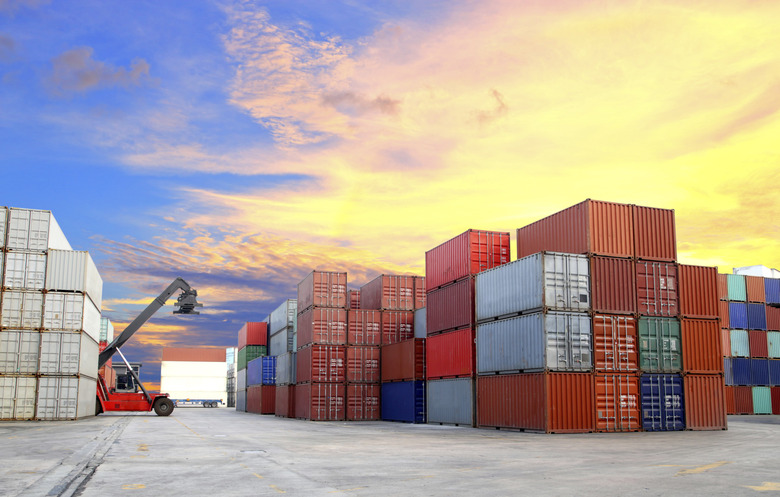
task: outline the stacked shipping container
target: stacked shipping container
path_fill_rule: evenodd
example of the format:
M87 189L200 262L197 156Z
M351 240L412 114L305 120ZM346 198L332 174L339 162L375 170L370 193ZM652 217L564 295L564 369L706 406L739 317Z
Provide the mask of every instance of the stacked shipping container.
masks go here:
M236 365L236 410L241 411L247 411L247 363L259 357L267 356L268 332L268 324L265 320L260 322L246 322L238 332L238 347Z
M297 299L288 299L281 303L269 316L270 330L270 355L276 358L274 414L281 417L294 417L294 403L295 375L297 348Z

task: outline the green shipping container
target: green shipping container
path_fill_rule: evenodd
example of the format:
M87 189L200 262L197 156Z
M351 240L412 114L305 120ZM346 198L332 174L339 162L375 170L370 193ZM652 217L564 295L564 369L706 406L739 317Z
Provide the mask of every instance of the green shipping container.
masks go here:
M727 277L728 301L739 301L744 302L747 300L746 293L746 285L744 276L740 275L728 274Z
M239 350L238 353L237 370L246 369L248 362L260 357L267 355L267 346L249 345Z
M749 339L747 330L730 330L730 335L731 353L732 357L750 357Z
M642 316L639 321L639 346L640 370L646 372L677 372L682 370L681 332L680 321L674 318L648 317Z
M752 389L753 402L754 414L772 414L771 392L769 387L759 386L754 386Z

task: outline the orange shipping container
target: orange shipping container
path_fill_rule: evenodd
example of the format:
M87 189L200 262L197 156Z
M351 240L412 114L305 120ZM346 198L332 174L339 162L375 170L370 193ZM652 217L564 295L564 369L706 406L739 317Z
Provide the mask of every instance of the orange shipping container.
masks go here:
M304 311L313 306L329 307L346 309L347 305L347 272L339 272L312 271L298 284L297 297L297 308L299 314Z
M745 276L745 280L747 297L748 302L762 303L766 302L764 277L754 276Z
M653 316L675 317L679 314L678 299L678 278L677 265L673 263L646 261L638 260L636 264L637 304L638 313L642 315Z
M381 415L380 408L380 398L381 386L378 384L352 384L347 386L346 395L346 419L350 421L370 421L379 420Z
M636 277L634 264L633 260L610 257L592 256L590 260L592 307L595 312L610 314L634 314L636 310Z
M735 395L735 387L731 386L725 386L724 389L725 400L726 408L726 412L728 415L732 415L736 414Z
M164 347L162 353L162 361L202 362L226 362L226 348L209 348L203 347L197 348L175 347Z
M607 372L634 372L638 370L637 329L636 320L633 316L605 315L595 314L592 319L594 353L593 358L596 371Z
M681 320L681 333L682 337L681 344L683 356L683 373L701 373L706 374L723 373L723 361L720 326L718 320L689 319L685 318Z
M684 378L684 393L686 417L686 427L690 430L727 430L727 425L724 385L723 375L704 375L686 374Z
M382 331L381 344L386 345L414 338L414 311L382 311Z
M729 301L719 300L718 303L719 307L718 318L720 319L721 327L724 328L728 328L730 323L729 316Z
M381 377L382 382L425 380L425 339L417 338L389 345L382 346L380 355Z
M345 345L347 340L347 309L316 307L306 310L298 314L297 319L297 339L298 347L302 347L308 344L318 344Z
M717 267L711 267L686 265L680 264L678 268L679 286L679 304L681 316L685 317L709 319L717 319L719 314L719 303L717 285Z
M732 388L734 396L734 414L753 414L754 412L752 388L751 386L734 386Z
M639 377L631 374L597 374L594 378L595 404L596 413L595 420L597 431L604 432L640 431L641 427Z
M677 257L675 218L675 211L671 209L665 209L633 205L634 240L635 246L635 257L641 259L674 262Z
M717 291L719 300L728 301L728 286L727 281L729 275L717 273Z
M408 275L381 275L362 286L360 290L362 308L367 309L390 310L415 310L414 283L414 276Z
M361 309L361 295L359 290L348 290L347 309L350 310Z
M731 355L730 329L725 328L721 328L720 332L721 334L721 354L725 357L730 357Z

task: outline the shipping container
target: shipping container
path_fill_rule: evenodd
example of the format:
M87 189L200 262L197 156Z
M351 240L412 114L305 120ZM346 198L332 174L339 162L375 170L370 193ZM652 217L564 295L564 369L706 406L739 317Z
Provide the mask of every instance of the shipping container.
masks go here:
M433 336L426 338L426 375L428 379L435 379L459 377L472 377L476 371L475 342L475 332L470 329L463 329Z
M15 252L8 252L5 257L5 263L3 287L8 290L43 290L46 282L46 277L47 255L43 253Z
M728 301L728 275L719 273L717 274L718 296L719 300Z
M771 387L771 391L772 413L775 414L780 414L780 387Z
M425 357L425 339L416 338L381 347L380 355L381 377L382 382L408 381L425 380L425 375L426 364Z
M8 211L6 207L0 207L0 249L5 248L6 230L8 214ZM2 264L0 260L0 267ZM2 253L2 250L0 250L0 253Z
M635 265L637 273L636 279L637 287L637 308L640 315L673 317L678 315L678 275L676 263L664 263L638 260Z
M426 308L427 304L427 294L425 277L419 276L414 276L414 293L415 297L414 310Z
M767 333L768 349L768 357L773 358L780 358L780 332L771 331Z
M474 426L475 422L475 380L469 376L468 378L456 378L429 380L426 385L427 393L427 423L432 424L444 424Z
M381 379L380 372L380 346L346 346L346 381L349 383L379 383ZM377 410L377 420L379 414Z
M774 331L780 331L780 308L772 306L766 305L766 312L767 330Z
M297 384L295 388L295 418L316 421L342 421L346 419L345 399L346 391L346 385L339 383L326 383L319 382L313 383Z
M642 259L674 262L677 258L675 211L671 209L665 209L633 205L633 214L635 257Z
M683 384L682 376L675 374L647 374L640 377L640 382L642 413L642 426L645 431L676 431L685 429L685 414Z
M753 414L772 414L771 392L769 387L761 386L752 386L753 408Z
M238 333L238 348L241 349L247 346L268 346L267 338L268 336L267 323L265 322L247 322L243 324Z
M237 372L237 382L236 387L238 391L246 390L248 381L248 374L247 369L242 369Z
M756 330L767 330L766 321L765 305L756 303L747 303L747 318L748 324L747 329Z
M98 270L89 253L85 251L77 251L49 250L48 255L48 262L46 270L45 291L53 291L79 292L88 296L98 309L102 309L102 298L103 282Z
M416 381L410 381L387 383L381 384L381 419L385 421L396 421L410 423L426 423L426 382L420 380Z
M347 300L348 304L347 309L352 310L361 309L361 297L360 290L348 290L348 298Z
M246 390L237 390L236 395L236 411L243 412L247 412L247 394Z
M362 309L391 310L404 310L411 311L415 310L414 276L408 275L380 275L364 285L360 288L360 304Z
M680 315L684 317L706 319L719 319L719 301L717 293L717 267L685 265L681 264L678 266L679 278L679 293Z
M745 275L746 298L748 302L761 303L765 303L766 301L765 287L764 278L759 276L749 276Z
M510 233L502 232L475 230L471 229L449 240L426 252L426 268L425 283L427 292L461 279L506 263L511 260L510 249Z
M745 303L735 302L729 302L729 328L734 329L748 329L747 305Z
M641 427L639 377L633 374L595 374L594 379L595 405L595 415L596 430L600 432L614 432L639 431Z
M263 385L263 360L266 357L259 357L255 359L247 362L247 366L245 370L246 380L246 387L258 385Z
M721 352L724 357L731 357L731 347L730 334L730 330L726 328L721 328L720 333L721 331Z
M589 200L582 202L517 230L517 259L542 251L552 251L568 253L589 254L628 258L635 257L633 215L631 205Z
M477 406L478 426L516 429L530 431L552 433L576 433L591 432L595 430L593 375L586 373L531 373L521 374L478 376L477 381Z
M274 414L276 410L276 385L253 385L247 387L246 394L246 412L261 414Z
M530 314L486 323L478 325L476 337L478 358L477 363L479 373L546 371L589 371L593 368L591 340L592 336L590 315L581 313L550 312ZM440 377L436 368L432 350L436 347L436 337L428 337L428 378Z
M346 309L347 289L347 272L339 272L312 271L298 285L297 306L297 310L299 314L314 306Z
M38 379L34 376L0 376L0 420L26 420L35 418L36 397L37 393Z
M72 420L95 415L96 395L96 379L83 376L40 376L38 384L38 391L36 401L36 420Z
M105 317L101 317L101 322L99 338L99 342L104 342L111 343L114 338L114 327L112 323L109 319Z
M769 363L769 359L750 359L751 379L750 385L757 386L770 386Z
M296 385L277 385L276 389L275 412L275 416L290 418L295 417L295 391Z
M382 332L382 311L376 310L351 309L347 313L347 324L348 328L347 345L366 345L377 346L381 344Z
M59 225L50 211L15 208L11 207L9 211L8 222L6 229L6 249L13 250L45 252L49 249L68 250L73 250Z
M725 385L729 386L735 384L734 379L733 362L731 357L724 357L723 360L724 379Z
M693 319L683 318L681 322L682 349L683 355L683 372L690 373L714 374L723 372L722 351L720 340L720 329L718 320Z
M347 313L346 309L342 309L321 307L313 307L298 314L297 339L299 348L312 344L345 345L347 340Z
M382 333L381 344L386 345L408 340L414 337L414 332L413 328L414 322L414 311L382 311Z
M239 349L238 354L237 366L237 370L241 370L245 369L248 362L257 358L267 355L267 347L265 346L248 345L246 347Z
M593 355L594 369L598 372L636 372L639 366L638 339L636 318L631 316L594 314L592 318L593 334Z
M61 292L47 292L44 299L43 329L50 330L82 331L91 337L94 341L98 342L100 338L101 315L99 310L91 300L82 294Z
M99 346L92 338L83 333L50 331L41 333L39 367L38 372L45 375L80 375L93 378L97 378Z
M41 328L43 319L44 299L44 295L42 292L20 291L2 291L2 312L0 312L0 324L3 328L10 329L32 329L37 330Z
M296 377L297 383L312 382L344 382L346 378L346 347L333 345L315 345L317 344L304 347L297 352L296 363Z
M276 368L277 358L274 356L270 357L262 357L262 376L261 380L263 385L275 385L276 381Z
M279 386L287 385L296 383L296 373L297 353L288 352L277 357L276 385Z
M718 301L718 317L721 323L721 328L728 328L730 324L729 313L729 305L728 301Z
M381 416L380 406L381 390L381 386L378 384L349 384L346 388L346 419L349 421L370 421L379 420Z
M582 255L542 252L514 261L480 273L475 278L475 315L477 322L516 315L532 311L551 310L586 312L590 309L590 279L588 259Z
M765 288L765 292L766 302L769 304L780 304L780 279L766 278L764 280Z
M427 337L427 309L425 307L415 310L414 315L413 330L414 328L414 337L417 338L423 338L423 339Z
M724 389L725 398L726 404L726 412L728 415L732 415L736 414L735 398L734 387L727 385Z
M291 328L287 328L272 335L271 335L269 339L268 354L272 356L278 356L288 352L291 352L295 350L293 346L293 338L292 333L288 331Z
M287 299L280 304L269 316L269 331L271 335L284 330L292 326L293 332L297 326L297 299Z
M38 370L40 343L40 333L36 331L10 330L5 330L0 333L0 373L6 374L34 375Z
M732 357L731 364L733 375L733 384L739 386L751 385L752 381L751 360L748 358L742 358Z
M745 302L747 299L745 277L742 275L732 274L727 274L727 279L728 301L736 301Z
M636 314L636 270L633 260L610 257L592 256L590 260L592 308L596 312L608 314Z
M736 386L733 387L735 402L735 414L753 414L753 405L752 386Z
M475 284L473 276L461 280L429 292L427 296L426 329L429 336L439 333L456 329L473 327L475 323Z
M750 357L755 358L765 358L769 357L768 352L768 332L757 330L750 330L748 333L749 348L750 352Z
M689 374L684 377L684 392L686 419L686 428L690 430L727 430L727 424L723 378L722 375L701 375Z
M666 372L670 373L682 371L682 343L680 322L674 318L640 317L639 322L639 351L640 369L645 372Z

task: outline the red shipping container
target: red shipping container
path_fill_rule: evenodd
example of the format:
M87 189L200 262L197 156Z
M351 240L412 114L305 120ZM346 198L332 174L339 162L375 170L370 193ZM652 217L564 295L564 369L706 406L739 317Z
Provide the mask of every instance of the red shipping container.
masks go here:
M296 383L310 382L314 381L323 382L344 382L346 378L346 347L333 345L309 345L298 350L296 360Z
M347 303L347 272L340 272L311 271L298 285L297 298L298 314L313 306L329 307L346 309Z
M677 266L673 263L668 263L645 261L636 261L637 305L638 311L640 315L673 317L678 315L677 272Z
M720 300L728 301L728 275L719 273L717 275L717 289L719 301Z
M471 229L426 252L426 267L425 284L428 292L444 285L451 283L467 276L472 276L483 271L511 261L510 247L510 234L505 232L485 231Z
M347 312L348 330L347 345L373 345L377 346L381 344L382 332L382 311L376 310L353 309Z
M720 333L721 331L721 345L722 353L723 357L730 357L731 355L730 329L725 328L721 328Z
M704 375L688 374L683 377L686 420L686 428L690 430L727 430L727 425L723 375Z
M345 345L347 338L347 313L346 309L342 309L318 307L308 309L297 316L297 339L298 347L302 347L312 343L317 344Z
M347 309L361 309L361 295L359 290L348 290L348 300Z
M523 374L477 376L477 426L507 428L550 433L575 433L592 432L594 428L594 401L593 376L588 373L529 373Z
M735 414L754 414L752 387L750 386L734 386L733 388L735 400Z
M679 278L679 311L681 316L685 317L709 319L719 319L719 301L717 293L717 267L684 265L680 264L678 268Z
M772 414L780 414L780 387L771 387L770 391L772 407Z
M726 412L728 415L732 415L736 414L735 395L734 386L725 386L724 389L726 408Z
M751 358L769 358L768 347L768 336L766 331L760 330L748 330L748 336L750 355Z
M414 279L415 309L421 309L426 307L426 296L427 292L426 287L425 277L415 276Z
M610 315L602 315L596 314L592 316L594 357L594 370L602 372L634 372L638 370L637 327L636 319L632 316Z
M380 404L381 390L381 385L377 384L353 384L347 385L346 398L346 419L349 421L375 421L381 418Z
M276 416L290 418L295 417L295 385L280 385L276 388L275 411Z
M396 310L409 310L411 311L415 309L414 276L396 275L381 275L362 286L360 290L361 294L361 304L363 309Z
M719 308L719 317L722 328L728 328L730 323L729 316L729 301L718 300Z
M267 346L267 322L246 322L238 332L238 349L241 349L249 345L254 345ZM195 359L199 361L203 359ZM225 360L223 356L223 361Z
M475 331L471 329L464 329L427 337L426 342L426 374L428 380L461 377L472 377L476 371Z
M381 379L380 374L380 348L377 346L348 346L346 349L346 361L347 365L346 374L346 381L350 383L379 383Z
M414 337L414 311L382 311L382 336L381 343L384 345L395 343L410 339Z
M697 373L706 374L723 373L723 360L720 329L718 320L689 319L685 318L681 320L681 345L683 356L683 373Z
M441 332L463 328L475 327L475 281L473 277L469 277L428 293L428 304L426 312L426 327L428 337Z
M256 385L247 387L247 400L246 411L251 413L262 414L275 414L276 390L276 385Z
M631 374L596 374L594 378L595 404L595 415L596 430L602 432L614 432L637 431L641 429L639 377Z
M580 254L591 254L617 257L630 258L634 256L634 234L632 205L598 201L589 199L517 230L517 259L543 251L550 251Z
M393 344L382 346L380 354L381 374L381 382L387 382L402 381L425 380L425 339L420 338L417 338Z
M327 383L318 382L314 383L297 384L295 390L295 418L316 421L342 421L346 419L345 406L346 385L342 383Z
M753 276L745 276L746 293L748 302L761 303L766 303L765 290L765 283L763 277Z
M595 312L610 314L636 314L636 274L633 260L610 257L592 256L590 260L592 307Z
M635 257L641 259L674 262L677 258L675 217L675 211L671 209L665 209L632 205L633 213Z
M767 331L780 331L780 308L772 306L765 306L766 313Z

